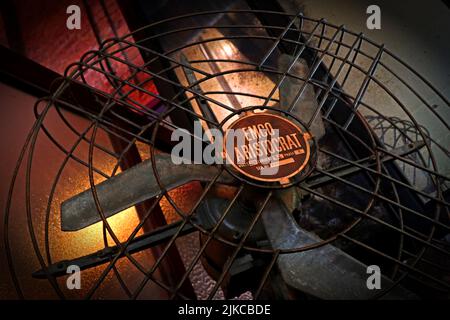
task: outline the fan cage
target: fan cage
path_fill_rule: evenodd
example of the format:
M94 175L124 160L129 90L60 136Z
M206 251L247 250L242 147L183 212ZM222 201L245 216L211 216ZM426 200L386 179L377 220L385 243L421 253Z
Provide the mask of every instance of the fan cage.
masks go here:
M395 91L390 89L379 76L380 69L398 83L404 96L412 97L425 107L433 119L433 123L448 133L449 127L445 117L450 105L447 99L415 70L384 47L359 34L323 20L277 12L248 10L203 12L175 17L158 22L119 38L107 39L97 50L87 52L79 61L68 66L63 78L55 84L52 95L38 100L35 105L36 122L29 134L17 164L9 194L4 226L9 269L19 296L23 295L20 283L15 271L14 260L8 237L8 224L12 204L12 197L20 170L25 170L26 208L29 236L42 269L52 264L49 236L50 220L56 190L68 161L74 161L88 168L89 182L104 229L105 249L108 245L107 234L144 277L136 291L130 292L115 266L119 256L112 258L85 296L91 298L112 269L130 298L136 298L149 280L168 292L172 298L187 299L179 290L203 255L206 245L201 246L178 284L172 287L157 278L155 272L187 223L191 223L208 239L216 239L233 248L233 253L206 298L213 299L225 280L234 259L242 251L258 252L269 256L269 262L253 295L254 300L258 298L279 256L316 248L340 239L350 242L396 265L389 276L396 286L409 277L441 291L448 293L449 283L422 270L418 265L430 263L424 257L425 252L434 251L447 257L450 253L444 240L436 238L435 233L448 233L449 204L443 195L449 180L448 173L441 170L435 153L443 153L448 160L449 150L438 142L414 117ZM198 206L216 184L216 180L225 168L220 165L216 178L204 186L200 196L188 212L182 211L160 180L161 174L153 161L154 174L157 178L161 192L125 242L119 240L104 215L96 191L96 174L106 179L118 172L127 151L136 143L155 147L159 130L163 127L174 129L179 127L167 118L178 110L220 129L220 123L214 122L192 110L188 104L197 98L204 99L214 108L235 112L235 108L211 97L219 94L250 97L261 101L261 105L275 108L279 100L273 96L281 84L275 82L274 90L265 96L249 92L224 91L199 93L193 87L221 76L247 72L255 72L300 80L313 86L320 106L330 97L334 103L321 115L323 120L347 133L353 143L363 144L366 149L376 160L373 168L318 147L317 151L364 170L373 180L373 189L367 189L335 175L326 168L317 168L315 173L328 176L369 196L364 206L360 208L299 184L299 188L319 198L351 211L357 217L345 229L316 244L287 250L260 248L247 245L245 240L252 230L247 231L239 241L230 241L211 231L206 230L192 219ZM124 250L138 233L153 210L164 197L175 208L181 222L177 230L151 268L146 268ZM54 178L46 209L44 243L39 242L33 224L33 210L31 183L33 156L39 137L45 136L66 156ZM184 49L214 42L241 40L260 41L268 46L260 61L225 59L194 60L188 65L179 61L179 53ZM400 235L396 255L389 255L351 236L352 229L366 218ZM291 22L284 27L255 24L211 25L194 25L177 29L166 28L184 20L206 16L219 17L224 14L246 19L257 14L286 16ZM302 59L307 50L314 53L307 78L268 65L270 57L281 45L295 45L294 55ZM394 157L396 163L422 172L431 186L425 191L390 176L380 156L387 154ZM348 124L337 124L327 117L337 101L343 102L355 117L364 123L373 144L369 145L347 130ZM70 148L64 147L45 125L46 115L52 110L56 111L61 120L78 138ZM389 96L403 117L385 115L364 99L369 87ZM401 203L397 191L399 186L435 204L434 213L418 212ZM145 44L157 39L176 36L194 39L186 44L164 52L157 52ZM391 206L400 218L398 224L391 224L371 215L374 204L379 202ZM76 89L81 86L99 98L98 102L101 107L98 113L90 112L78 100ZM195 84L183 85L166 75L181 68L189 68L201 77ZM406 157L397 156L390 152L401 140L403 145L421 140L424 144L423 150ZM119 154L95 140L100 131L118 139L126 146ZM402 222L405 215L413 215L431 225L427 233L405 228ZM381 122L386 123L398 133L397 144L386 142L382 148L376 141L384 141L378 130ZM110 174L95 166L95 154L98 150L116 159ZM77 130L66 115L66 110L84 115L91 123L82 131ZM155 79L178 89L176 96L169 97L159 93L151 84ZM206 73L200 66L212 62L239 66L217 73ZM156 99L168 105L163 111L156 111L139 101L142 97ZM224 36L196 41L194 36L208 29L223 31ZM120 115L117 109L125 106L145 122L138 124ZM142 54L146 62L139 66L128 61L125 55ZM54 276L48 275L48 280L60 297L66 296ZM273 193L269 191L263 204L250 225L254 227ZM162 60L171 67L158 73L152 72L152 65ZM75 152L80 143L87 143L90 149L84 159ZM405 240L413 242L421 249L414 253L406 251L402 246ZM244 187L246 181L241 181L227 207L233 205ZM380 191L380 183L388 183L395 193L387 195ZM93 74L110 84L110 91L102 90ZM316 73L319 65L325 65L329 71L321 80ZM363 77L354 88L350 88L347 81L353 77ZM264 30L279 32L280 36L276 37L265 34ZM401 126L407 121L414 138ZM150 146L149 158L154 159L156 149ZM293 31L299 40L284 37ZM381 297L393 288L386 288L376 297ZM121 74L115 71L125 66L128 71ZM310 125L314 119L301 119ZM154 35L154 29L166 31ZM180 101L188 93L190 97ZM132 130L116 122L128 125Z

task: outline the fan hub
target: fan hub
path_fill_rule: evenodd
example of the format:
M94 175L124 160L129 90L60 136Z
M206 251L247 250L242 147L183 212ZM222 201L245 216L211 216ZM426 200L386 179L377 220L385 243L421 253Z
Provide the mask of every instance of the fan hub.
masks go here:
M278 114L271 110L265 112L246 112L228 126L224 139L224 149L227 161L245 179L254 180L265 183L277 183L281 185L289 184L292 178L306 174L306 168L310 161L312 149L310 145L311 135L298 121L281 113Z

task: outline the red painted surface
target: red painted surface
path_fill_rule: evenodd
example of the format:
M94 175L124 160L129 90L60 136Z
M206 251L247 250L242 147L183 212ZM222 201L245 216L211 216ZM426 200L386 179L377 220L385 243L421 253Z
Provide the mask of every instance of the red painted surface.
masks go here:
M29 58L62 75L69 64L80 60L85 52L98 49L99 45L86 13L86 8L81 0L62 0L58 1L48 0L19 0L15 1L17 11L18 21L21 27L21 34L24 44L25 55ZM101 40L114 37L114 33L110 23L99 1L87 1L91 9ZM105 0L106 7L119 36L125 35L130 32L118 5L115 0ZM81 8L81 30L69 30L66 26L66 21L69 16L66 12L67 6L75 4ZM107 92L112 92L114 89L104 76L98 72L88 71L86 75L86 80L90 85ZM152 106L158 101L142 91L135 91L130 96L133 100L148 106ZM133 48L126 50L126 59L138 67L144 63L138 49ZM130 68L124 63L113 62L114 71L122 79L127 79L130 75ZM151 92L157 92L152 82L148 82L140 87ZM142 72L132 80L140 82L150 77ZM125 59L124 54L117 54L116 58ZM132 90L130 86L124 86L124 91Z

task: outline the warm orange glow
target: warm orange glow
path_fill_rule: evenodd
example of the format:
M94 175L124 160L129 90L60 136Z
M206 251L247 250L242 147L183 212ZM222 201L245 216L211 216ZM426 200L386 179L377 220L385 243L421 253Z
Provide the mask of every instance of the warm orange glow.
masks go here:
M214 91L215 92L227 91L228 89L222 86L222 82L226 82L232 92L239 92L252 94L261 96L262 98L236 94L235 95L219 94L208 94L208 97L228 106L235 109L238 109L250 106L262 105L265 101L265 97L271 92L275 84L268 76L261 72L257 71L228 73L222 77L221 82L218 77L214 77L201 83L200 86L202 91L206 93ZM195 60L214 59L225 59L241 61L246 61L247 59L235 46L231 41L225 40L206 42L204 45L209 50L202 50L201 46L196 46L183 49L183 53L189 61ZM240 69L244 67L249 68L246 65L234 62L216 62L214 66L210 63L197 63L195 67L211 74ZM230 115L230 111L210 101L208 103L219 122ZM222 38L225 36L217 29L207 29L202 34L200 38L204 40L211 39ZM187 79L179 67L176 71L178 77L183 85L187 85ZM194 99L191 103L195 112L201 115L201 110ZM279 93L277 89L272 98L279 99ZM196 73L197 81L203 77L200 73ZM276 105L274 101L269 101L268 106ZM187 97L192 97L192 93L186 93ZM227 125L226 123L222 129L226 129ZM207 126L202 121L202 125Z
M225 43L224 41L223 47L222 47L225 54L227 56L231 58L233 55L235 51L235 48L233 44L228 41L226 41Z

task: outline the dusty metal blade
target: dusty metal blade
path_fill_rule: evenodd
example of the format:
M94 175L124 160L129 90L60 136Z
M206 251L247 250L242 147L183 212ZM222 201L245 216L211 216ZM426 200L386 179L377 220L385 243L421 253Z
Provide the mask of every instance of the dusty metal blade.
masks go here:
M316 100L313 86L308 83L303 90L302 94L298 96L302 89L304 81L287 76L281 84L279 88L280 104L280 108L284 110L288 110L293 102L293 107L291 113L299 119L306 123L312 118L318 106L317 100ZM290 70L290 74L303 78L308 78L310 70L305 60L300 58L295 63ZM309 129L312 135L318 140L326 133L322 119L319 114L312 123ZM287 70L295 58L286 54L282 54L278 60L278 65L280 70Z
M122 258L126 253L131 254L156 246L169 240L179 231L182 221L179 221L168 225L158 228L131 240L124 252L120 251L120 246L116 245L105 248L93 253L70 260L64 260L53 263L47 267L47 271L42 269L36 271L31 275L35 278L43 279L47 277L47 274L54 276L60 276L67 275L67 268L71 265L77 265L82 270L88 269L111 261L115 256L120 254ZM186 235L197 230L192 224L186 223L177 235L181 236ZM124 245L125 243L120 244Z
M291 287L318 298L323 299L369 299L378 294L379 290L369 290L366 284L368 279L367 266L341 250L329 244L318 248L302 252L282 254L278 257L277 264L284 281ZM300 247L320 241L317 236L299 227L282 202L279 200L270 202L262 216L267 235L274 249L287 249ZM416 299L416 295L397 285L382 298L387 299ZM389 288L394 283L389 279L381 275L381 289Z
M96 190L100 204L105 217L109 217L117 213L143 201L154 197L160 194L161 190L153 171L152 161L147 160L97 185ZM180 164L174 165L170 155L164 154L155 155L156 167L158 171L162 185L168 190L178 187L191 181L211 181L218 173L219 169L211 165L195 164ZM84 228L102 220L98 211L93 197L92 190L89 189L63 202L61 206L61 229L65 231L75 231ZM227 184L233 183L234 179L225 171L219 177L217 182Z

